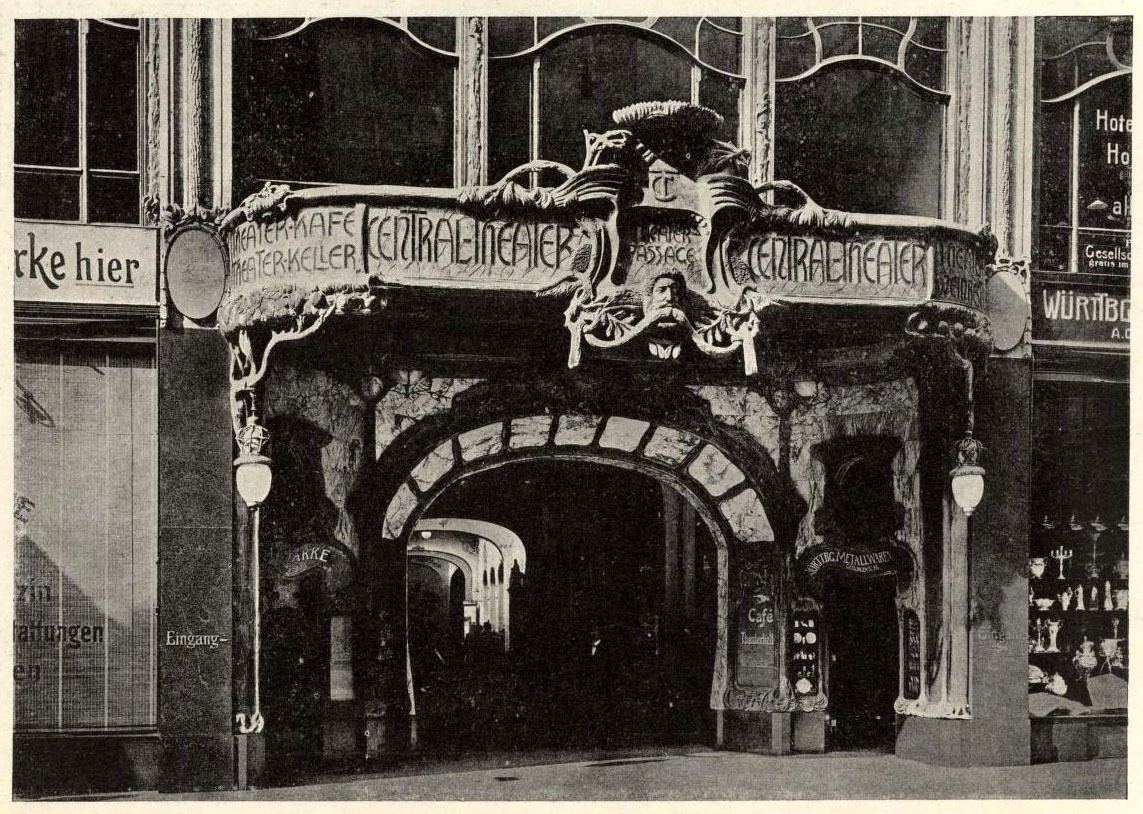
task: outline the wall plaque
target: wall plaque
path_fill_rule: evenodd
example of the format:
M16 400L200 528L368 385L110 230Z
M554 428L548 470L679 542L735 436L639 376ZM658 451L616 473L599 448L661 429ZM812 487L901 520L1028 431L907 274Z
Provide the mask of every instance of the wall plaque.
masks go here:
M769 572L758 568L743 574L739 600L737 604L736 651L736 683L742 686L771 687L777 683L777 642L778 630L774 599L773 578Z
M812 235L768 233L743 233L732 239L730 250L731 266L740 282L754 281L763 293L774 298L814 298L919 302L927 298L932 273L932 255L924 244L916 240L879 237L831 237Z
M920 623L917 615L914 611L906 609L902 613L902 631L904 646L903 683L903 697L908 700L915 700L920 698L921 692L921 634Z
M189 227L176 233L168 244L165 265L167 288L172 303L181 313L193 320L209 318L216 310L224 291L227 262L227 256L223 243L213 230L200 227Z

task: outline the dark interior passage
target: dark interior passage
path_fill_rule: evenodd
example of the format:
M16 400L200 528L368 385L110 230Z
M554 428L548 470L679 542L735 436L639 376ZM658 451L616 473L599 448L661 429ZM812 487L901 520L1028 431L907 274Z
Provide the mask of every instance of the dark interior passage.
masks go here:
M673 491L666 491L655 479L622 469L585 463L548 461L515 464L459 482L430 507L430 517L461 517L495 523L515 531L527 547L527 572L512 583L510 648L503 637L476 625L457 649L446 645L457 640L451 625L446 635L410 598L409 640L415 681L419 737L424 748L445 751L572 746L613 746L672 742L713 742L713 713L709 707L716 629L717 550L706 528ZM457 607L452 595L443 607Z

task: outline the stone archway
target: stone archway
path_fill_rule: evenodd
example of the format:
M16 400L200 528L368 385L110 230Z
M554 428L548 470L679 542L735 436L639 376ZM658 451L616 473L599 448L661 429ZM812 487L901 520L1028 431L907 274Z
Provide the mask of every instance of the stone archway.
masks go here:
M677 492L709 529L717 551L717 639L711 673L709 707L716 711L718 743L723 743L723 715L726 710L767 717L769 713L790 711L794 703L784 676L785 648L783 604L784 574L761 483L771 482L751 469L750 463L737 457L727 440L679 422L568 410L551 412L521 411L491 420L486 413L480 421L444 420L431 437L420 439L418 455L403 454L400 470L389 469L387 494L374 494L370 519L362 524L374 532L372 549L383 552L403 550L433 501L451 486L474 475L518 463L545 460L580 461L630 470L652 477ZM745 592L757 594L761 573L775 613L767 636L738 636L737 616L745 614ZM384 595L398 596L401 587L382 576L375 584L373 594L384 605ZM385 640L403 639L404 631L390 630ZM387 613L391 621L400 617L396 607ZM362 654L366 664L378 657ZM740 573L752 575L740 581Z

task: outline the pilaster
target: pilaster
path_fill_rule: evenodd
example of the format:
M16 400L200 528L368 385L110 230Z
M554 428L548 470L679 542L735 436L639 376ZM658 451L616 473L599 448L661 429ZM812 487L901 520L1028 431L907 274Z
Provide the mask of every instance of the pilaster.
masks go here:
M474 186L488 183L486 154L488 109L488 84L487 17L459 17L457 36L459 60L455 111L455 143L458 157L454 174L454 183L458 186Z
M750 152L750 181L756 186L773 180L774 135L775 55L776 28L774 18L748 18L743 19L744 32L743 70L746 76L746 84L742 97L739 144Z

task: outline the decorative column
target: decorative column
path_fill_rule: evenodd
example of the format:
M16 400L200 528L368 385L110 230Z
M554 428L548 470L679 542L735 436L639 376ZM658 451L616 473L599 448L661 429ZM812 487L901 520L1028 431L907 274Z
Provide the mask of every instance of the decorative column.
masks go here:
M964 433L952 449L955 465L948 473L948 488L944 491L942 515L943 547L940 658L937 677L929 695L932 703L917 714L945 718L971 718L971 641L970 636L971 548L971 514L982 497L984 470L977 464L982 445L974 437L974 386L977 365L982 367L993 344L986 325L949 324L949 313L916 313L911 315L906 324L906 333L936 354L925 361L928 366L960 373L964 412L951 410L953 425L950 435Z
M171 68L171 196L179 203L188 211L198 207L208 209L229 205L230 191L230 66L230 21L220 19L186 18L171 21L175 57Z
M743 68L747 79L742 101L739 142L750 154L749 180L756 186L773 181L774 106L775 82L774 66L776 29L774 18L745 17L743 21L744 39Z
M453 182L459 187L487 184L487 156L484 148L487 143L488 87L487 17L458 17L458 52L459 56L457 101L455 117L455 142L459 151Z
M1033 160L1034 70L1034 17L961 17L950 20L950 63L953 100L948 119L952 124L946 140L945 165L947 169L945 218L973 226L988 224L997 239L1001 258L1028 258L1031 249Z

